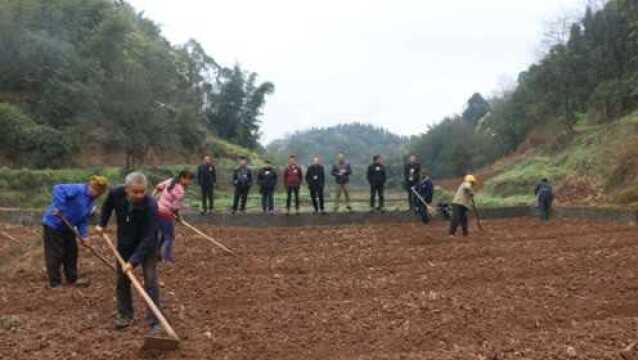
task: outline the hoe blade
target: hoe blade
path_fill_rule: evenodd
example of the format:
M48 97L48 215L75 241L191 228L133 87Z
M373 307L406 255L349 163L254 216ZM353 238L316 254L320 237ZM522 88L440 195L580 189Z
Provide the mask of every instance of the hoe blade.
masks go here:
M145 336L144 340L143 349L146 350L156 350L169 351L177 349L179 345L179 340L158 334L156 335L149 335Z

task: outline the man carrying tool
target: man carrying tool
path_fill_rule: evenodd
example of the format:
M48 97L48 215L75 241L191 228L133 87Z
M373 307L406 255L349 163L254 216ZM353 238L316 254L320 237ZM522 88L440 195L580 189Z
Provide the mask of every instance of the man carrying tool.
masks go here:
M408 162L405 164L404 171L404 179L406 188L408 192L408 197L409 211L414 211L417 200L414 194L411 189L415 186L419 184L420 179L421 165L417 161L417 156L413 154L409 156Z
M239 161L239 167L233 171L233 184L235 188L232 212L233 216L238 210L244 213L246 209L246 205L251 186L253 181L252 172L248 166L248 162L247 158L242 156Z
M283 181L287 192L286 207L286 214L289 215L291 206L292 196L294 194L295 204L295 208L296 214L299 214L300 207L299 196L299 192L301 184L303 180L303 176L302 169L296 164L296 155L290 155L288 159L288 165L284 171L283 176Z
M172 253L172 248L175 236L175 221L180 218L179 212L182 206L182 202L187 189L190 185L194 176L192 172L188 170L182 170L176 177L165 180L156 186L153 194L158 200L158 207L159 243L161 257L163 261L173 263L174 259Z
M260 192L262 196L261 201L263 213L274 214L274 192L276 187L277 181L277 173L272 166L271 161L265 160L265 166L258 172L257 181L260 188Z
M216 169L214 164L209 156L205 156L202 164L198 167L197 174L197 180L201 190L202 200L202 207L201 214L212 213L214 206L214 189L216 182Z
M537 197L538 205L540 211L541 221L549 221L551 211L554 197L553 193L553 189L548 179L544 177L536 187L534 193Z
M339 211L341 195L345 195L346 207L348 211L353 211L350 202L350 198L348 188L349 178L352 174L352 170L351 166L345 159L344 155L341 153L337 155L337 160L333 167L331 172L335 179L337 186L337 193L335 201L335 206L334 211L337 212Z
M382 212L384 208L384 188L386 180L386 175L383 158L380 154L373 157L373 163L367 168L367 180L370 185L370 207L371 211L376 211ZM378 195L378 207L376 207L376 199Z
M473 208L474 200L474 188L477 182L476 178L472 175L467 175L464 180L464 181L459 187L452 203L452 213L453 211L452 220L450 226L449 235L452 237L456 236L456 232L459 225L461 225L463 234L464 237L469 235L468 224L468 212L470 208Z
M158 208L155 200L147 191L148 182L146 176L139 172L133 172L126 176L124 185L111 190L102 208L99 224L96 228L98 233L103 234L113 211L115 211L117 226L117 250L126 263L123 267L117 264L117 283L116 290L117 306L116 329L123 329L131 325L134 315L134 311L131 292L131 284L127 274L138 266L142 266L145 290L154 303L159 306L159 295L158 276L156 267L158 262L157 225ZM149 309L146 319L151 327L150 335L158 333L161 329L157 319Z
M88 241L88 224L94 205L94 201L98 198L107 190L108 182L106 178L101 176L92 176L86 184L60 184L53 187L51 204L44 214L42 221L43 225L44 252L49 285L52 290L61 287L61 279L60 268L62 266L67 283L78 287L89 286L88 279L78 279L77 270L78 246L74 229L68 227L67 223L77 228L83 242Z
M430 219L429 206L432 203L434 191L434 186L432 180L426 175L417 185L412 188L413 194L417 199L417 204L416 206L417 212L420 216L423 223L429 223Z
M315 156L313 159L313 164L308 167L306 174L306 182L309 188L315 215L316 214L320 213L325 215L324 204L325 171L319 156Z

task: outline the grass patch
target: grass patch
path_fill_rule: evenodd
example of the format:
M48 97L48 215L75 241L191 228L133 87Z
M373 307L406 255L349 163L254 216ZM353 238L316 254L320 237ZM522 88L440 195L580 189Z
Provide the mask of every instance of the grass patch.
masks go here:
M568 170L558 165L549 157L539 156L535 156L517 164L493 178L489 179L486 183L482 193L484 197L495 201L500 198L509 202L516 201L513 199L520 199L533 193L534 187L540 179L545 177L555 181L560 180L568 174Z

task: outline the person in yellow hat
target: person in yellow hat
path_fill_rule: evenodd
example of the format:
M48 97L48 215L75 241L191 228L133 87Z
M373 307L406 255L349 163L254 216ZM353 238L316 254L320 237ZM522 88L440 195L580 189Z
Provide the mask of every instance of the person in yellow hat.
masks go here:
M88 231L89 219L92 214L95 200L107 191L108 183L107 178L100 176L92 176L87 183L71 184L58 184L53 187L51 203L42 218L46 268L50 287L52 289L60 288L62 284L60 269L62 269L66 280L69 285L80 287L88 286L88 279L78 279L77 269L78 249L75 232L70 226L76 228L81 237L80 241L88 241Z
M469 235L468 224L468 214L469 210L472 206L475 190L474 190L477 183L476 177L470 174L466 176L463 183L459 187L453 200L452 204L453 216L450 224L449 235L453 237L456 235L457 229L460 223L464 237Z

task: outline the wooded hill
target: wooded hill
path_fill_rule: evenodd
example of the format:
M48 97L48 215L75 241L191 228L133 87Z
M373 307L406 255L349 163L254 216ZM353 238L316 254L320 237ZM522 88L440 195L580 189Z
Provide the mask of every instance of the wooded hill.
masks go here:
M577 125L589 124L593 125L610 124L622 118L638 108L638 0L613 0L598 8L587 7L583 18L575 20L569 28L547 29L551 45L542 59L520 74L515 87L498 96L488 99L486 104L477 94L469 100L467 109L462 115L450 116L414 140L410 147L438 177L458 176L477 169L523 148L551 144L556 147L567 146L574 136Z
M260 82L256 73L245 70L239 65L228 67L218 63L194 40L178 45L171 44L162 34L158 25L123 1L93 0L0 0L0 129L0 152L3 164L16 167L54 167L100 163L111 154L121 154L122 165L131 168L143 165L151 153L171 159L203 152L217 137L250 149L259 149L260 114L267 96L275 90L271 82ZM83 158L82 164L77 164L79 158Z

